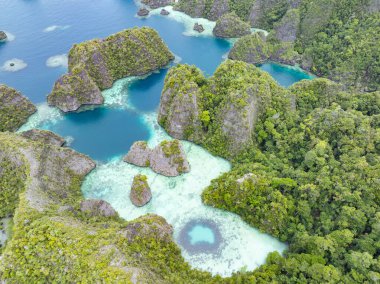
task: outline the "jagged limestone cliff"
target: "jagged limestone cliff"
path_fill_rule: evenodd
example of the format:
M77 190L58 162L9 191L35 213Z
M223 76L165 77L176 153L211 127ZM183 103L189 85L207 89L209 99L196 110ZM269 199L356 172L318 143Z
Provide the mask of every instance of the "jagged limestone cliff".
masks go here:
M286 90L277 85L270 75L247 63L229 60L221 64L214 74L210 79L206 79L199 70L192 66L182 65L175 67L169 72L165 81L165 86L161 97L160 108L158 119L160 124L172 135L179 139L194 141L214 150L220 154L230 156L236 154L255 143L255 127L258 121L267 115L269 105L276 105L279 112L290 111L291 102ZM281 99L281 104L277 102Z
M98 105L103 103L103 98L100 91L111 87L114 81L129 76L134 76L146 74L167 65L174 57L156 31L148 27L128 29L110 36L103 40L97 39L84 42L73 46L69 53L69 72L61 77L55 84L51 93L48 97L48 103L58 107L65 112L78 110L83 105Z

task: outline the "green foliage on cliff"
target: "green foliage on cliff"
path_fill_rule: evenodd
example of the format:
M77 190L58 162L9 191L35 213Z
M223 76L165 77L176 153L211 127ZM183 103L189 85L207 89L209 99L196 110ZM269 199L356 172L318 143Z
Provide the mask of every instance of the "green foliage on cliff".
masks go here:
M289 251L282 257L276 253L269 255L267 264L252 272L241 272L228 279L224 279L223 283L324 283L372 283L380 279L379 259L380 247L379 236L380 186L379 182L380 162L380 92L364 93L348 92L344 86L326 79L317 79L298 82L288 89L281 88L272 78L252 65L237 61L226 61L216 70L215 74L200 85L194 83L200 75L190 66L177 66L168 75L167 82L174 83L182 71L188 75L196 74L193 81L189 75L185 81L197 87L198 119L202 126L201 138L192 140L213 152L227 158L233 163L232 171L214 180L201 196L205 204L236 213L251 225L288 243ZM175 97L182 95L173 89L171 95Z
M249 24L247 22L243 21L233 12L231 13L227 13L221 16L216 22L216 24L213 30L213 34L217 37L224 38L237 38L251 33L251 29Z
M206 204L237 213L252 225L289 243L289 250L284 259L276 254L269 255L267 264L255 272L234 275L245 281L255 281L288 283L295 282L322 283L373 283L380 277L379 261L378 256L380 251L379 232L380 221L379 216L380 204L379 185L380 140L379 123L380 93L363 94L345 93L342 86L325 79L316 79L311 81L303 81L294 85L289 91L294 97L296 109L289 116L282 116L282 124L268 117L262 124L257 123L258 145L233 159L234 166L232 171L213 181L203 194L203 200ZM234 283L235 278L231 278L229 283Z
M180 10L194 17L204 17L217 21L224 13L235 12L243 21L250 20L252 27L261 28L271 32L271 36L275 37L281 27L284 33L293 29L291 38L296 37L295 47L291 45L282 46L281 42L275 47L282 52L274 52L272 60L293 65L299 62L303 68L316 74L342 83L351 88L368 91L377 91L380 87L380 62L379 58L380 50L380 10L378 0L348 0L340 1L322 0L318 1L310 0L298 1L294 0L246 1L229 1L226 9L218 9L214 7L225 7L224 2L214 0L194 1L179 1L176 7ZM215 10L220 13L215 17ZM286 35L283 39L290 39Z
M19 195L25 188L26 180L28 175L29 169L24 159L20 159L17 154L18 150L14 145L13 141L6 136L8 135L1 135L0 138L0 208L0 219L5 217L12 216L17 205L19 200Z
M84 42L73 46L69 53L69 71L79 64L83 66L90 76L101 90L111 87L114 81L128 76L143 75L167 65L174 57L158 34L154 29L146 27L138 28L128 29L110 36L102 40L97 39Z
M179 0L174 8L185 13L193 17L201 17L209 19L216 21L219 17L226 13L233 12L237 14L242 21L247 21L250 13L251 8L255 0L225 0L227 1L219 0Z
M15 131L25 123L29 117L37 110L35 106L25 97L20 93L14 89L0 83L0 132L5 131Z

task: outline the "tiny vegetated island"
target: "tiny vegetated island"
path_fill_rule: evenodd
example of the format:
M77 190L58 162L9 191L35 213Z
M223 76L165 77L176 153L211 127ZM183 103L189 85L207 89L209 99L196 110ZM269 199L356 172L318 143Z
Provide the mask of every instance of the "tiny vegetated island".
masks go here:
M50 131L35 131L19 134L14 133L36 109L30 101L15 90L4 85L0 85L0 218L13 217L12 226L1 223L0 229L10 231L8 241L0 249L0 280L6 283L69 282L162 283L375 283L380 281L380 181L380 103L379 80L380 76L379 43L380 26L379 3L374 0L316 1L270 0L224 0L179 1L174 8L191 16L218 20L213 34L223 37L241 37L230 52L228 60L221 64L212 77L205 77L196 66L178 65L170 69L166 77L158 113L158 122L173 138L191 141L232 162L232 170L213 181L201 196L205 204L236 213L251 225L288 243L289 249L283 256L276 252L269 254L266 263L254 271L240 271L227 278L193 269L184 260L172 237L173 229L161 216L147 215L130 222L121 219L111 205L102 200L83 200L80 188L83 178L97 165L91 159L64 146L64 140ZM78 110L81 106L103 104L101 90L109 88L115 80L128 76L145 74L167 65L174 57L156 32L149 28L135 28L118 33L103 40L94 40L75 45L69 52L69 73L58 79L47 101L65 112ZM191 170L176 139L150 150L142 141L135 144L124 160L169 175L177 175ZM298 82L288 89L279 86L268 74L254 66L269 60L298 65L324 78ZM131 193L136 206L143 206L152 198L146 176L136 176ZM161 8L173 1L142 1L151 8ZM269 30L269 35L247 32L249 26Z

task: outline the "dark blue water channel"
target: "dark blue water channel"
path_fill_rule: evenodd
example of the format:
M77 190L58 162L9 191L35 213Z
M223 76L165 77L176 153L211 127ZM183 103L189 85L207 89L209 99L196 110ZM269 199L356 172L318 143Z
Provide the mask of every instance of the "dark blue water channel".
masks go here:
M213 73L231 47L229 42L211 37L193 37L183 35L184 27L182 23L160 16L152 16L146 19L140 19L135 16L138 9L134 1L120 0L83 0L79 1L65 0L0 0L0 30L4 30L14 36L13 40L0 44L0 67L8 60L19 59L28 64L25 68L16 72L11 72L0 69L0 83L4 83L19 90L37 104L43 103L57 78L68 70L65 66L48 67L46 63L50 57L68 53L73 44L94 38L101 38L124 29L137 26L149 26L156 29L174 54L184 63L196 65L208 75ZM74 149L89 155L95 159L105 161L115 156L126 153L133 142L139 140L147 140L151 134L142 119L141 114L152 112L157 108L167 69L166 69L130 84L127 89L129 103L135 110L113 107L104 107L75 114L69 114L56 123L45 122L37 127L53 130L63 136L70 136L74 138L72 145ZM282 85L286 87L302 79L311 78L308 74L289 68L273 64L265 64L261 68L270 73Z

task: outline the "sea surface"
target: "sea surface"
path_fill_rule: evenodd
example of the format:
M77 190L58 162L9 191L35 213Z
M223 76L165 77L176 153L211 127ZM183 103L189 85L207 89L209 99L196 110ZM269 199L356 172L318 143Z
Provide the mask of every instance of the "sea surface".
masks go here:
M0 44L0 81L20 91L38 106L38 110L20 130L38 128L51 130L65 137L68 145L96 160L99 166L87 178L82 189L86 198L101 198L110 202L125 219L129 220L148 213L157 213L166 218L174 227L174 238L182 249L184 258L194 267L225 276L243 268L254 269L265 262L266 255L271 251L283 252L286 248L285 244L249 226L236 215L204 206L199 195L211 180L230 170L229 162L212 155L200 147L187 142L182 142L191 165L191 172L180 177L168 178L160 176L147 169L142 169L123 163L121 158L135 141L146 140L152 147L164 139L170 139L157 123L156 114L167 68L162 69L143 77L131 77L117 81L112 88L103 92L106 101L104 106L77 113L66 114L47 106L46 99L55 81L67 71L67 53L73 44L95 38L102 38L124 29L139 26L149 26L157 30L177 58L171 65L182 63L191 64L200 68L207 76L211 76L217 67L226 57L232 45L232 41L213 38L211 34L214 23L203 19L194 19L168 8L171 14L167 17L159 15L160 10L153 11L149 18L136 17L139 3L125 0L0 0L0 29L7 32L9 40ZM129 190L133 177L137 172L146 174L153 192L152 202L144 208L134 208L129 199ZM259 67L271 74L280 85L287 87L300 80L314 77L297 68L268 63ZM191 29L196 20L206 27L204 35L199 35ZM13 67L8 66L10 62L16 63Z

